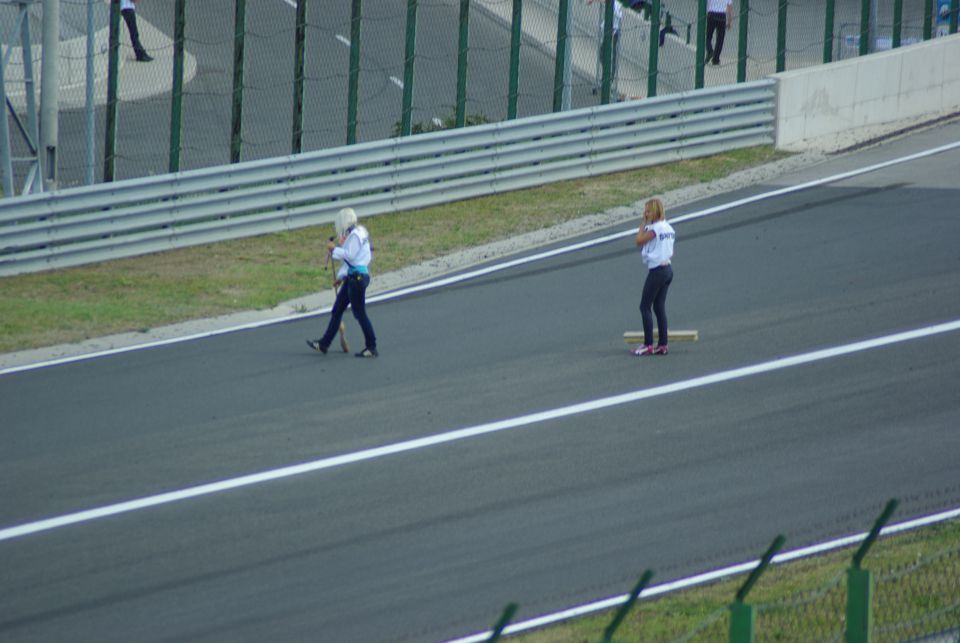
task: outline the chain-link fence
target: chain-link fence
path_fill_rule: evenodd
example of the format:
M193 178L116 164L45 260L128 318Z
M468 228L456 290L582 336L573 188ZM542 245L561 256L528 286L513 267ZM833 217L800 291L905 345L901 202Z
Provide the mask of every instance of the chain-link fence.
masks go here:
M387 138L431 129L503 120L761 78L778 70L799 68L910 43L956 29L957 0L734 0L722 50L712 37L713 61L706 61L706 0L619 0L615 8L603 0L347 0L139 0L135 13L141 41L153 60L138 62L125 21L117 20L111 33L112 11L119 11L119 0L60 0L61 18L58 172L61 187L267 158ZM38 88L42 10L39 0L2 0L0 16L5 47L5 92L9 101L10 155L19 187L36 152L35 132L23 131L26 92ZM25 11L32 39L33 83L28 88L19 48L24 44L16 20ZM93 60L88 61L87 33L92 35ZM88 69L92 72L92 92L87 93Z

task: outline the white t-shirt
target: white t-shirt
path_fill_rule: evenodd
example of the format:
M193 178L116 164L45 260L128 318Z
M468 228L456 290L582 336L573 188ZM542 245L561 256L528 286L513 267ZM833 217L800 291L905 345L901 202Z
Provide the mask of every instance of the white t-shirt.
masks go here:
M135 6L133 0L121 0L120 7L122 11L126 10L135 9Z
M733 0L708 0L707 5L707 13L725 13L727 8L733 4Z
M642 246L641 255L648 269L652 269L665 264L669 264L673 255L675 236L675 232L671 225L665 221L661 220L645 226L645 230L654 232L655 237Z

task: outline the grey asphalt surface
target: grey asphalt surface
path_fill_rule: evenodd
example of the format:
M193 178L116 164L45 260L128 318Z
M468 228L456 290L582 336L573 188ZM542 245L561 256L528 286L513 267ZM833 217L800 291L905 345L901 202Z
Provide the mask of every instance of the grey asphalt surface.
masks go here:
M437 641L487 629L509 601L520 603L517 620L628 591L644 568L655 569L658 582L757 557L778 532L787 535L789 548L868 529L888 497L902 498L898 519L960 505L959 432L960 341L954 332L746 378L0 542L0 639L7 641ZM3 447L0 451L0 529L52 516L674 382L960 318L960 228L955 181L960 152L954 151L680 224L669 310L674 328L697 328L700 342L673 345L669 357L633 358L621 340L622 331L641 327L636 307L645 273L629 238L430 292L369 306L383 351L378 361L308 351L302 340L317 335L326 319L310 319L0 377ZM673 216L957 140L960 125L950 124L807 168L779 180L670 209ZM360 341L355 321L347 320L351 340Z

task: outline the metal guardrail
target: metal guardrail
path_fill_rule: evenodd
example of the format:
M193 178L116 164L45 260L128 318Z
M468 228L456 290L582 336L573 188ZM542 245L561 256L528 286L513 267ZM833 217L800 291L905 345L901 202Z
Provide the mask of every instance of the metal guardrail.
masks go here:
M58 268L330 223L339 209L350 206L364 216L430 206L463 199L719 153L723 151L773 142L775 84L766 80L466 128L384 140L278 158L0 200L0 276Z

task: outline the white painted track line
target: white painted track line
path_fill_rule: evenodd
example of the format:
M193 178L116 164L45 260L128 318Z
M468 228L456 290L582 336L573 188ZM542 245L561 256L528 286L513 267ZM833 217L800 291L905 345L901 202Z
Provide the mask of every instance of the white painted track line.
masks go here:
M467 439L520 428L549 421L602 410L668 394L713 385L874 349L960 330L960 319L948 322L755 364L668 384L560 407L553 409L464 428L270 470L81 511L0 529L0 542L112 516L269 482L438 446Z

